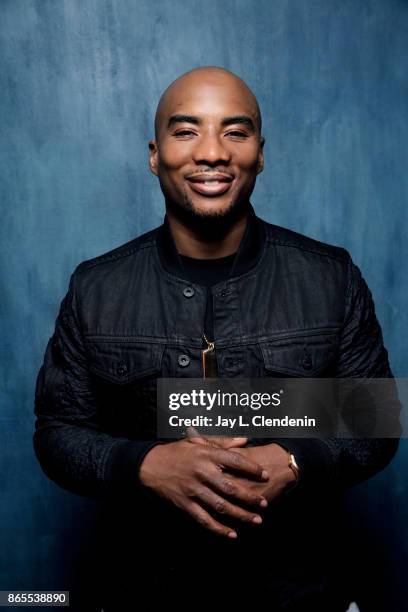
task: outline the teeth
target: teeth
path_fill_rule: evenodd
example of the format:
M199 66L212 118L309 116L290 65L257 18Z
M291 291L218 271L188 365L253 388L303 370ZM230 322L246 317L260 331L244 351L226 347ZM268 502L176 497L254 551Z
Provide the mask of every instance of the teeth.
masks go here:
M203 182L205 183L203 184L208 185L218 185L219 183L219 181L217 180L208 180Z

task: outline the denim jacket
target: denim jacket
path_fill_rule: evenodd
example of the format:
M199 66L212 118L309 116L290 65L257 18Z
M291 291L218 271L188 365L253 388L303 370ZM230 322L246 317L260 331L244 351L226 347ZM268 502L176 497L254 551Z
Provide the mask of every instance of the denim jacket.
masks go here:
M207 292L205 287L185 280L174 265L175 259L163 237L161 226L105 254L80 263L71 276L68 291L62 301L53 336L49 340L36 385L34 447L41 465L48 476L63 487L81 495L100 498L119 488L133 486L138 465L156 442L156 378L161 377L202 377L201 355ZM274 376L317 377L392 377L371 294L359 270L346 250L319 242L289 230L268 223L256 216L251 206L250 218L255 236L237 275L211 287L215 344L219 377L244 378ZM301 468L301 480L339 483L346 486L364 480L385 466L396 452L397 440L302 440L285 440L285 445L293 451Z

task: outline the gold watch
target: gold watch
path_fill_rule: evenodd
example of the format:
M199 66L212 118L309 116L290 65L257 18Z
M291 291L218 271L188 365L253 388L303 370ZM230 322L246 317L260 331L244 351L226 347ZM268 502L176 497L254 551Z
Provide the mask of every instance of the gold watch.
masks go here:
M300 470L295 458L295 456L289 451L288 450L289 461L288 465L289 467L293 472L297 481L299 480L299 476Z

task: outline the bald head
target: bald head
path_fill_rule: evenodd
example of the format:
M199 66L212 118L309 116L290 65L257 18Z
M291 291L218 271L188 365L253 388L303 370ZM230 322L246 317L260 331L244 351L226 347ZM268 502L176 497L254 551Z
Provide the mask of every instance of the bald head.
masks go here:
M167 121L172 114L182 112L184 106L188 104L189 99L193 96L202 98L204 103L206 95L217 90L224 93L228 92L229 97L236 101L237 105L245 105L248 113L252 116L257 129L261 133L262 122L260 110L256 97L242 79L226 69L213 66L196 68L184 74L171 83L161 96L157 108L155 118L155 139L159 140L162 129L167 126Z

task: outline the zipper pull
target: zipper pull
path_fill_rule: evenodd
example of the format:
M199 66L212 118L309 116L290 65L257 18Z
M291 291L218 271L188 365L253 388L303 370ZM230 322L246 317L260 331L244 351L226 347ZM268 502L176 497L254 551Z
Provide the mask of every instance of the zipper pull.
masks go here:
M203 338L207 344L207 348L202 350L202 358L203 374L203 378L216 378L218 375L218 371L215 350L215 342L210 342L203 333Z

